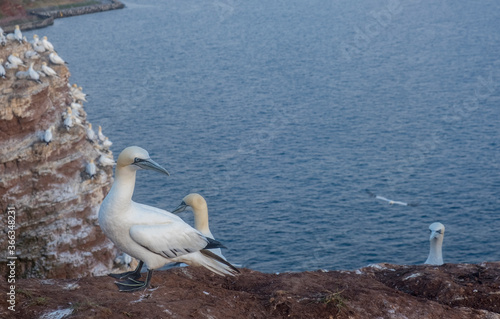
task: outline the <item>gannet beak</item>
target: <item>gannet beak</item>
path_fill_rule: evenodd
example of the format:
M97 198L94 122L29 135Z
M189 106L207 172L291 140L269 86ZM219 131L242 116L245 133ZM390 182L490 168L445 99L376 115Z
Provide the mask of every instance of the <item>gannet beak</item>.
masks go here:
M146 159L144 159L136 158L133 164L143 169L152 170L162 173L163 173L169 176L169 174L167 170L151 159L150 158Z
M430 240L432 240L438 238L438 237L440 234L438 232L434 231L432 231L430 236Z
M182 203L170 213L175 214L177 214L182 212L185 211L188 206L183 200Z

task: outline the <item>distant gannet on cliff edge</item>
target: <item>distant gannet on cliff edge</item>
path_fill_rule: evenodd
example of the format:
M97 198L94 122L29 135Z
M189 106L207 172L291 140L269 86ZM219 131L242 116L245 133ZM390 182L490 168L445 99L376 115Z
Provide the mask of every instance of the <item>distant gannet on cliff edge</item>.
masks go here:
M444 225L438 222L430 224L429 229L431 233L430 238L430 252L425 264L436 265L442 265L443 263L442 251L442 247L444 236L445 229Z
M132 200L135 184L137 170L142 169L152 170L169 175L165 169L151 159L147 151L139 147L133 146L124 149L119 155L115 171L115 178L111 189L100 206L99 215L99 225L106 236L115 244L117 248L140 261L135 271L128 272L121 274L109 274L113 277L126 280L115 283L121 291L133 291L148 288L154 269L160 268L169 263L182 262L192 266L202 266L220 275L234 275L239 271L233 266L207 249L223 247L221 243L205 236L187 224L179 217L164 210L150 206L137 203ZM144 282L137 280L140 276L140 270L145 262L148 272Z
M92 180L95 177L96 173L96 166L93 159L91 159L90 162L87 163L86 168L86 172L90 177Z
M48 40L46 36L43 37L41 42L43 46L46 50L51 52L54 51L54 47Z
M23 38L22 33L18 24L17 26L16 24L14 32L15 41L16 39L19 43L23 43Z
M40 76L33 68L34 62L31 62L29 67L28 72L30 79L37 82L38 83L42 83L41 79L40 81Z
M45 130L43 134L42 139L46 144L47 145L48 145L52 142L53 136L52 131L54 128L54 126L52 126Z
M22 60L17 56L18 55L14 53L8 56L8 61L12 64L17 66L21 65L22 66L26 66Z
M93 143L94 142L96 138L95 133L92 128L92 124L90 123L88 123L88 125L86 129L87 139Z
M57 73L52 68L48 67L46 62L42 62L42 64L41 71L47 75L47 76L51 77L53 76L58 77Z
M5 75L6 75L6 71L2 64L3 64L3 59L0 59L0 78L1 76L4 80L6 78Z
M184 211L189 208L191 208L193 212L194 216L195 229L202 233L203 235L212 239L215 239L210 230L209 226L209 222L208 209L206 201L202 196L196 193L191 193L184 197L180 205L171 212L174 214L178 214ZM227 259L223 256L220 248L210 250L225 260Z
M49 59L51 63L58 65L69 64L63 60L56 52L53 52L49 54Z

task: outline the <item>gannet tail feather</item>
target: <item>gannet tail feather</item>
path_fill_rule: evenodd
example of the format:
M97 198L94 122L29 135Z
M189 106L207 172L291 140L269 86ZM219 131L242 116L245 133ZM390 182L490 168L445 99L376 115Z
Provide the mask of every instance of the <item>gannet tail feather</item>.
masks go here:
M227 274L233 276L237 273L241 273L238 269L228 262L219 256L208 250L204 249L199 251L205 256L209 258L204 258L204 261L208 261L202 266L204 266L209 269L218 274L223 276ZM222 268L221 266L222 263Z

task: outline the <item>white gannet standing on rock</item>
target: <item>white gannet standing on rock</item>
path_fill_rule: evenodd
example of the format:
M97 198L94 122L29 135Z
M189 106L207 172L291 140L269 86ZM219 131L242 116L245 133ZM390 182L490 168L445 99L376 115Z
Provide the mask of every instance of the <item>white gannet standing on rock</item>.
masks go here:
M110 138L106 137L105 138L102 144L104 148L109 149L112 145L113 143L108 139Z
M136 172L140 169L148 169L169 175L165 169L151 159L147 151L137 146L125 148L119 155L115 171L115 179L111 189L101 205L99 212L99 224L105 235L122 251L139 260L139 264L135 271L128 272L121 274L110 274L113 278L126 279L116 283L120 291L134 291L147 288L150 282L153 270L170 263L181 262L194 266L203 266L220 275L235 275L238 271L233 265L206 249L223 247L221 243L205 236L187 224L179 217L164 210L134 202L132 198L135 186ZM140 270L145 262L148 270L145 282L137 280L140 276Z
M16 40L20 43L23 43L23 38L22 33L18 24L17 26L16 24L14 32L14 36L15 40Z
M86 168L86 172L90 177L92 180L95 177L96 173L96 166L93 159L91 159L90 162L87 163Z
M56 52L53 52L49 54L49 59L51 63L58 65L69 64L63 60Z
M43 45L39 40L39 38L37 34L33 35L33 41L31 41L31 44L34 50L39 53L42 53L46 51L45 47Z
M47 75L47 76L52 77L52 76L59 77L56 72L56 71L49 67L48 67L46 62L42 62L42 64L41 71Z
M102 128L99 124L98 129L98 137L99 141L104 142L105 138L107 138L103 135L102 130Z
M32 80L37 82L38 83L42 83L41 79L40 81L40 76L33 68L34 62L31 62L28 70L29 78Z
M196 193L191 193L184 197L180 205L172 211L173 214L177 214L184 211L190 207L192 209L194 216L195 229L202 233L203 235L212 239L215 239L211 232L209 228L208 213L208 209L206 201L202 196ZM210 250L222 258L227 259L223 256L220 248Z
M115 165L115 164L114 160L108 157L103 154L101 154L101 156L99 158L99 164L102 166L111 166Z
M2 64L3 64L3 59L0 59L0 78L1 76L4 80L6 78L5 75L6 75L6 71Z
M425 264L436 265L442 265L443 263L442 251L442 247L444 236L445 229L444 225L438 222L430 224L429 229L431 233L430 238L430 252Z
M36 52L31 50L27 50L29 51L26 51L24 55L25 57L25 58L33 60L40 59L40 55Z
M4 33L0 33L0 44L3 46L5 46L7 42L7 38L2 34Z
M69 130L72 126L73 128L73 117L72 113L71 108L68 107L66 112L66 116L63 123L66 129Z
M54 129L54 126L52 126L45 130L42 137L43 142L45 142L47 146L48 145L50 144L53 138L52 130Z
M21 79L25 79L29 77L29 72L25 70L21 70L17 72L16 72L15 76L17 77L15 78Z
M16 65L17 66L21 65L22 66L26 66L22 60L17 56L18 55L14 53L8 56L8 61L12 64Z
M95 141L96 137L95 133L92 128L92 124L90 123L88 123L88 125L86 129L87 139L93 143Z
M48 40L46 36L44 36L41 41L41 43L46 50L52 52L54 51L54 47Z

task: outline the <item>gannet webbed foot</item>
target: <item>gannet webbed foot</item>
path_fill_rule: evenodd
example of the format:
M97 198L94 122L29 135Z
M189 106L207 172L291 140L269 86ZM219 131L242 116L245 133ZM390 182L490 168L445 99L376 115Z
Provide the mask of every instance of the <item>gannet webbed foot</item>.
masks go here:
M145 282L129 278L123 281L117 282L114 283L119 287L119 291L126 292L132 292L137 291L143 289L147 289L149 286L152 275L153 270L148 270L147 276Z
M141 270L143 265L143 261L139 261L139 263L135 270L134 271L130 271L118 274L113 274L111 273L107 275L109 276L118 279L133 279L135 280L140 278L141 276Z

